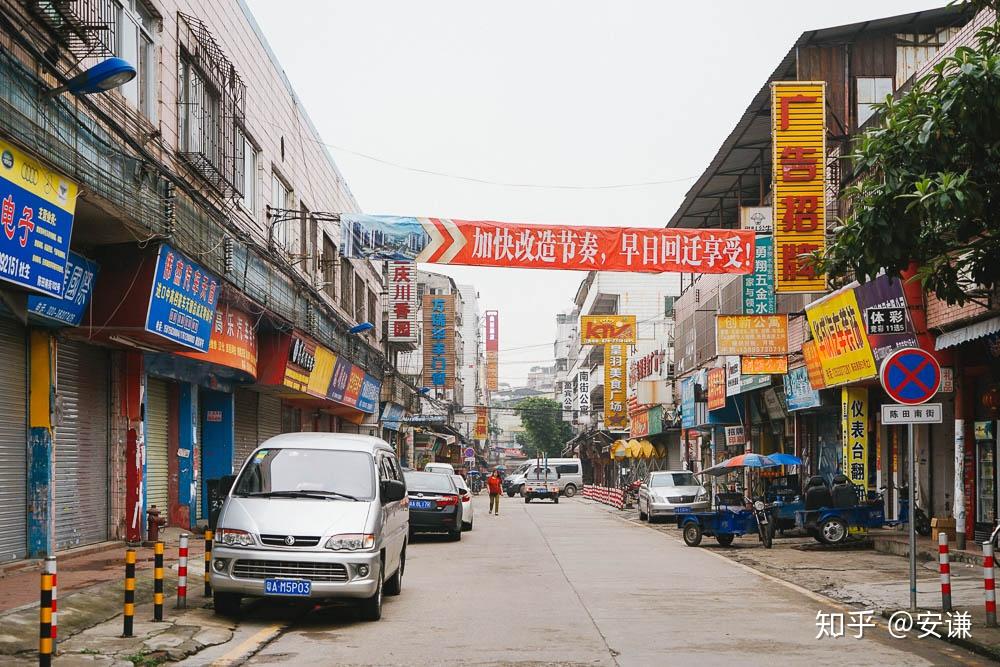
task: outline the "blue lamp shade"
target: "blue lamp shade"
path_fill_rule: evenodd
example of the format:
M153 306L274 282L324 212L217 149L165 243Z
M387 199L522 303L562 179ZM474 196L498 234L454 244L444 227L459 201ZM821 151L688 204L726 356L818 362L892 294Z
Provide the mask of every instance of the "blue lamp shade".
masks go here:
M122 85L132 80L136 75L136 69L128 62L120 58L114 57L105 60L69 80L63 88L75 94L90 94L104 92Z
M370 330L374 328L373 324L369 322L363 322L350 328L348 331L351 334L359 334Z

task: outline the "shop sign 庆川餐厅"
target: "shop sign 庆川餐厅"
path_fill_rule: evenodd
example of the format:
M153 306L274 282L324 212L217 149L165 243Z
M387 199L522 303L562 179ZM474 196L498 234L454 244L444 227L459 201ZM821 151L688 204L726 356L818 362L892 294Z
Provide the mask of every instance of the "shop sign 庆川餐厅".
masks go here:
M57 297L36 295L32 294L28 296L28 310L31 315L40 317L53 322L69 326L79 326L92 294L95 279L99 270L98 264L71 251L67 260L62 297Z
M831 387L876 377L877 368L869 341L866 334L853 284L836 291L806 306L806 315L823 372L825 386Z
M49 169L7 141L0 139L0 231L0 279L50 297L61 297L64 289L78 188L77 184L60 174Z
M174 342L204 352L208 351L220 288L218 279L184 255L165 244L161 244L158 250L152 287L147 310L145 329Z
M788 315L716 315L716 353L721 356L728 355L746 355L759 356L786 355L788 351Z

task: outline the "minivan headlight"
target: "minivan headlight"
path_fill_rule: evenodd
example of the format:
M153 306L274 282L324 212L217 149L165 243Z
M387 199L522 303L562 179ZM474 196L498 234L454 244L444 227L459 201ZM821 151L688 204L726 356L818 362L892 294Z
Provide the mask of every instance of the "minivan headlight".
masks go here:
M328 549L339 551L352 551L373 549L375 542L375 536L372 534L340 534L330 537L325 546Z
M247 547L256 545L256 541L254 535L247 531L235 529L218 528L214 536L214 542L227 546Z

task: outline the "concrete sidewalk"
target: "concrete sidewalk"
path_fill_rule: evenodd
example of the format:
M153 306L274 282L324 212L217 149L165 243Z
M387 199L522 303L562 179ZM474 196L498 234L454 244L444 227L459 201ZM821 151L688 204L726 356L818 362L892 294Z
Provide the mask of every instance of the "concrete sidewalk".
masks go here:
M169 529L161 536L165 544L164 623L152 623L153 547L137 547L135 638L111 643L108 638L120 636L123 628L124 572L125 544L111 543L72 554L61 554L58 560L58 652L61 664L72 664L76 661L93 662L101 657L99 664L112 664L117 660L165 650L163 657L176 660L221 640L217 634L198 635L192 628L215 627L197 615L212 615L210 598L203 597L204 536L189 534L187 610L176 610L179 529ZM37 561L6 569L0 577L0 657L3 664L15 664L15 660L37 663L39 598L41 563Z

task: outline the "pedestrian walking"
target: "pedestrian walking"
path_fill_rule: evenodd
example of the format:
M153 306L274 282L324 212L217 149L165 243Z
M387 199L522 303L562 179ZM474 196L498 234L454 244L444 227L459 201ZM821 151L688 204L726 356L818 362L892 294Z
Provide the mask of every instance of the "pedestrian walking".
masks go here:
M494 470L487 480L487 484L490 501L489 512L495 515L499 515L499 509L500 497L502 490L502 481L498 470Z

